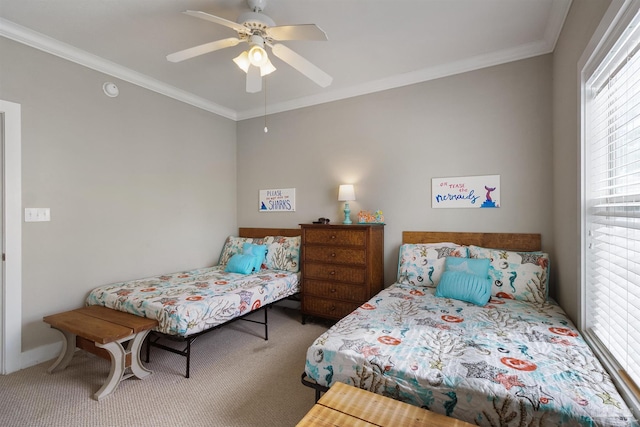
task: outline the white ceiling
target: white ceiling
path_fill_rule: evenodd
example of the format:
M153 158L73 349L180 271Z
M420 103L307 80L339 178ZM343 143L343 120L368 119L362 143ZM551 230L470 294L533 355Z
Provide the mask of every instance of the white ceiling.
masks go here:
M553 50L572 0L269 0L264 12L279 25L315 23L327 33L329 41L297 41L281 42L332 76L334 81L328 88L322 88L274 56L270 57L277 70L266 78L267 112L273 113L397 87L547 53ZM265 92L250 94L245 92L245 75L231 60L248 47L244 44L213 52L178 63L170 63L165 58L167 54L215 40L236 36L235 30L183 14L184 10L200 10L232 21L249 8L245 0L0 0L0 35L32 46L235 120L263 115L265 110Z

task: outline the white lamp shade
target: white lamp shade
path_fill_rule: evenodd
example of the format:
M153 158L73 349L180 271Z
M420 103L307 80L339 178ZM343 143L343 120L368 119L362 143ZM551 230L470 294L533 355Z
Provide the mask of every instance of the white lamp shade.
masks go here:
M241 69L246 73L248 72L249 67L251 64L249 60L248 54L246 50L239 55L235 58L233 60L238 66Z
M249 67L252 65L249 59L249 55L247 51L245 51L232 60L238 65L238 67L246 73L248 73ZM268 58L265 63L259 67L260 69L260 75L264 76L269 74L276 70L275 66L271 62Z
M339 188L338 201L351 201L356 200L355 195L354 186L350 184L346 185L340 185Z
M248 58L251 64L258 67L265 65L268 60L268 57L266 52L262 47L258 46L252 46L248 53Z
M275 65L274 67L270 60L267 59L266 63L264 65L260 66L261 76L264 76L269 74L276 70Z

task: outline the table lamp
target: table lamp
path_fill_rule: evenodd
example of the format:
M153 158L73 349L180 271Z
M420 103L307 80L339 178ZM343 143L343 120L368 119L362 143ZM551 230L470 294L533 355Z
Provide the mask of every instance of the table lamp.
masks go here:
M344 211L345 217L343 224L352 224L350 217L350 212L349 201L356 200L355 195L354 186L350 184L346 185L340 185L339 188L338 201L344 201L345 203Z

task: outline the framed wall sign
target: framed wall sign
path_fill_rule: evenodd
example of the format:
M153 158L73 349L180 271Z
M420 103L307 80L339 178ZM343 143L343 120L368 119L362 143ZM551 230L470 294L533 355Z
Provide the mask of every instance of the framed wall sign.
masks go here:
M501 203L500 192L500 175L487 175L485 176L451 177L447 178L432 178L432 208L499 208Z
M295 188L290 188L286 189L279 189L259 190L259 212L291 212L295 211Z

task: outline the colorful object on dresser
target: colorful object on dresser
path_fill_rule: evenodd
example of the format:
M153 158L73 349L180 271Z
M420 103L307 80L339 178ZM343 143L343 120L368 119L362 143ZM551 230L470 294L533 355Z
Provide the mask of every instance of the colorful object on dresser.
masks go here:
M373 213L369 211L360 211L358 214L358 223L362 223L364 224L370 223L374 223L384 224L384 216L382 210L378 210Z

